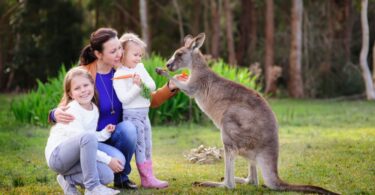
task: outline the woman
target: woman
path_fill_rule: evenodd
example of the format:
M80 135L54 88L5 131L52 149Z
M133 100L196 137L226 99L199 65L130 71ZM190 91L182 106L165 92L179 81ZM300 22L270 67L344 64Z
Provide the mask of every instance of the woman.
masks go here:
M136 141L136 130L133 124L127 121L122 121L122 106L113 88L112 80L115 70L114 68L119 65L123 52L121 44L117 36L117 32L113 29L109 28L101 28L91 34L90 43L82 50L80 58L80 66L89 71L95 82L95 86L99 96L99 109L100 115L98 123L97 130L102 130L107 124L115 124L116 128L110 139L103 143L99 143L98 149L113 157L121 160L124 166L121 170L120 165L112 169L115 173L114 186L118 188L137 189L137 185L128 178L131 171L130 161L135 151ZM175 94L175 86L169 83L151 94L151 107L157 107ZM61 106L50 112L50 120L54 122L68 123L74 119L73 116L65 112L66 107Z

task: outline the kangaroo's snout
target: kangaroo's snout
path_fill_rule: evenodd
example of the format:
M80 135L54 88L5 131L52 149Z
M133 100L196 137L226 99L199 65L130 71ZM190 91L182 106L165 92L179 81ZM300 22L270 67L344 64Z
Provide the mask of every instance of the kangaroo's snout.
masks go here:
M173 66L174 66L173 63L167 63L166 67L167 67L169 71L174 71Z

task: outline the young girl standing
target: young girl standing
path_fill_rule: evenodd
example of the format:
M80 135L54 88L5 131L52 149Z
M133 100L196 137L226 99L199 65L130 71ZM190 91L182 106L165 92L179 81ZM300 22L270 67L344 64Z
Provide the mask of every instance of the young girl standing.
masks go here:
M146 45L138 36L132 33L126 33L120 38L124 51L123 57L121 61L123 65L118 68L114 76L113 86L118 97L122 104L123 110L123 120L132 122L136 126L137 136L137 141L135 154L136 158L136 163L141 179L141 185L145 188L164 188L168 187L168 182L159 180L153 175L152 161L151 157L152 149L152 138L150 121L148 115L150 104L149 94L144 94L154 90L155 90L156 86L153 80L146 70L141 62L142 57L145 51ZM120 77L126 75L130 75L131 78L125 79L116 79L116 77Z
M113 125L107 125L102 132L96 132L96 128L99 115L97 106L94 103L96 99L94 89L94 81L87 71L77 67L69 70L64 79L64 95L60 104L70 106L66 111L76 118L68 124L56 123L51 129L45 150L45 154L48 166L53 170L58 173L57 180L59 184L63 189L65 194L80 194L75 185L82 185L85 189L85 194L118 194L120 191L109 188L104 185L112 182L114 177L112 169L118 169L123 167L116 167L119 161L98 150L98 141L104 141L108 139L116 127Z

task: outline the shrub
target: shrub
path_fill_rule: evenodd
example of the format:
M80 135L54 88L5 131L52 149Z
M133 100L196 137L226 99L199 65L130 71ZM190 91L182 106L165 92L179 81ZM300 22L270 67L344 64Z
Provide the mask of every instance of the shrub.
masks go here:
M17 121L43 126L46 126L48 121L48 113L51 109L56 107L62 96L63 92L63 82L66 71L64 64L60 70L56 78L48 79L48 83L43 83L39 80L37 80L38 85L36 90L31 91L29 94L20 97L13 100L11 104L11 109Z
M63 80L67 70L62 66L57 78L49 79L47 83L43 83L38 80L38 88L28 94L14 100L11 105L11 110L18 121L28 123L44 126L47 126L47 119L49 110L56 107L63 93ZM152 124L179 123L189 121L199 123L204 119L203 114L193 100L184 94L179 92L175 97L172 98L157 109L151 109L149 114ZM231 67L221 60L209 63L210 65L215 72L226 78L243 84L248 87L258 91L261 89L257 82L257 77L251 75L248 69ZM156 74L155 68L165 66L166 60L156 55L152 55L151 57L143 61L147 70L156 83L158 89L167 83L167 79Z

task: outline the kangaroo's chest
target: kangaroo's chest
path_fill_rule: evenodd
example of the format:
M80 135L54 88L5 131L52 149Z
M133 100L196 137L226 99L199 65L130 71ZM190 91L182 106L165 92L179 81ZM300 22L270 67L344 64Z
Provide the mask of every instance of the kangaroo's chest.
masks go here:
M195 100L198 106L214 123L218 128L221 128L221 120L223 115L224 109L219 105L215 105L214 101L211 99L197 95L196 97L195 95Z

